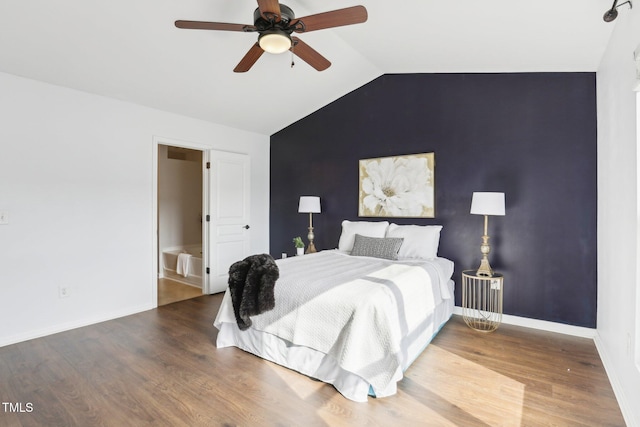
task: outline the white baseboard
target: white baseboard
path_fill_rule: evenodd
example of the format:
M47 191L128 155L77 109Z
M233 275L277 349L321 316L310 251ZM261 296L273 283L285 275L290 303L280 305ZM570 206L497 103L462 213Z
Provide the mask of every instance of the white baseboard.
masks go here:
M597 335L594 339L595 344L608 377L617 400L624 419L628 427L638 426L633 422L633 413L625 394L622 386L612 366L611 360L599 335Z
M115 311L98 316L83 319L79 321L75 321L51 326L26 333L0 338L0 347L9 345L66 331L122 317L157 308L151 304L146 304L135 307L130 307L126 309Z
M502 315L502 323L512 325L525 327L540 330L593 339L598 335L596 329L569 325L554 322L509 315ZM462 315L462 308L457 305L454 309L454 314Z

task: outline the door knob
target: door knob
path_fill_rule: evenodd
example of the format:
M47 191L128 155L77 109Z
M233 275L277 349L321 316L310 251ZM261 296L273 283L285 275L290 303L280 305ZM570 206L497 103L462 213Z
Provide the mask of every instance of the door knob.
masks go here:
M242 228L248 229L251 227L248 225L246 225Z

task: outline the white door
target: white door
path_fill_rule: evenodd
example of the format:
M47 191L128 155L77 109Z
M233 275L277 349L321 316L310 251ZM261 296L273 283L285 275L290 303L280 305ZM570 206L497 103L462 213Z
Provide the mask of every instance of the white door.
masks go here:
M250 224L249 220L250 182L250 170L249 155L243 154L211 150L207 153L209 165L207 169L209 177L208 182L208 208L206 233L208 253L204 254L207 261L205 281L206 285L205 292L214 293L225 291L227 287L229 265L250 255Z

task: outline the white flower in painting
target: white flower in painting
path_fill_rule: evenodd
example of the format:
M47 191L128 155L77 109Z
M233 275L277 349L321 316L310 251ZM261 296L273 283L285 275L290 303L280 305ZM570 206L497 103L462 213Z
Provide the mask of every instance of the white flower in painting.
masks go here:
M370 213L380 216L421 216L425 209L433 208L432 202L433 198L433 188L429 185L431 181L431 172L428 167L426 157L400 157L398 158L387 158L369 161L365 166L366 177L362 182L362 190L364 194L363 205Z

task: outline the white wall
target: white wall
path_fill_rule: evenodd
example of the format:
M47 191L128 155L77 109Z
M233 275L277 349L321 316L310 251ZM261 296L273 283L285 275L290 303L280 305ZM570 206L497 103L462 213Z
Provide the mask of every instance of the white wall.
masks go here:
M10 224L0 226L0 346L74 327L149 309L155 306L153 290L156 284L153 209L155 135L204 145L221 150L245 152L251 156L252 178L251 216L252 220L251 247L252 252L268 252L269 160L269 137L242 131L14 76L0 73L0 209L10 211ZM69 286L71 296L59 299L59 285Z
M637 175L638 171L636 125L637 120L635 94L632 90L635 77L635 68L633 52L640 42L640 7L631 9L621 9L609 44L597 73L598 127L598 293L597 344L619 400L628 425L640 426L640 372L634 361L634 348L640 334L637 311L639 294L638 259L637 247L638 239L638 194Z

